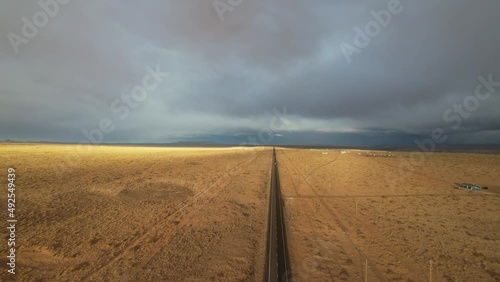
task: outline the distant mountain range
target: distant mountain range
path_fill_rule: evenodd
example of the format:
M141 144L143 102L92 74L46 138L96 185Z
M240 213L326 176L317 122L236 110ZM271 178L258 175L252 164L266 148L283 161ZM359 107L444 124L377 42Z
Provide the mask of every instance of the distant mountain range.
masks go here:
M208 141L178 141L180 142L164 143L102 143L97 145L108 146L135 146L168 147L228 147L239 146L235 144L225 144ZM12 143L35 144L69 144L67 145L75 144L79 143L67 142L60 142L38 141L19 141L8 139L4 140L0 140L0 143Z
M285 144L270 144L268 145L263 144L254 146L271 146L291 148L316 149L354 149L371 150L394 151L418 151L417 146L349 146L327 145L322 146L316 145L299 144L295 145ZM134 146L157 147L206 147L210 148L223 147L231 147L240 146L240 144L233 144L219 143L211 141L177 141L179 142L165 143L103 143L98 145L109 146ZM466 153L500 153L500 145L492 144L477 144L473 145L443 145L436 147L435 152ZM77 143L65 142L31 141L19 141L8 139L4 140L0 140L0 143L20 143L27 144L31 143L40 144L75 144ZM244 145L247 147L255 147L250 145Z

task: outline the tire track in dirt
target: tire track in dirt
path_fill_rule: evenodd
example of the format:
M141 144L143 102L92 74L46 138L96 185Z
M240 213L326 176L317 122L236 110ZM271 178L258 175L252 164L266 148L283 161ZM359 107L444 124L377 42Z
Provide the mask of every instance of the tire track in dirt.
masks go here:
M138 246L154 233L161 225L169 223L169 221L180 214L185 208L192 206L215 186L224 178L228 177L232 178L231 174L238 170L243 164L253 162L262 152L258 152L254 155L249 160L245 160L237 164L228 171L221 173L211 184L187 201L183 202L176 206L176 210L163 219L161 219L152 225L141 235L118 251L117 251L115 255L100 265L98 268L87 274L82 279L82 281L88 281L92 278L97 276L110 266L125 256L127 252Z
M417 281L428 281L427 272L424 266L418 264L418 262L410 257L400 256L398 255L404 253L403 250L387 241L385 236L376 228L369 224L365 224L354 218L356 220L350 221L350 225L347 225L348 230L350 234L356 234L358 228L362 228L371 236L363 241L367 242L370 241L375 243L380 250L387 250L386 254L389 254L403 263L405 269L408 270L408 276L412 276ZM361 195L343 196L321 196L317 194L314 196L300 196L304 198L311 198L316 197L321 199L331 214L341 214L343 218L352 218L353 211L351 207L341 202L337 203L339 207L334 211L328 201L337 198L391 198L406 197L410 198L415 197L433 197L437 196L448 197L475 197L498 196L500 195L482 191L481 193L475 194L438 193L406 194L398 194ZM428 180L435 180L440 182L449 184L449 182L444 180L432 177L422 173L418 173L406 168L401 168L408 172L413 173L420 178ZM397 166L393 165L372 158L368 158L373 162L387 166L391 169L396 170L401 169ZM312 185L308 183L314 191ZM360 238L353 237L357 240ZM305 179L306 183L309 180Z
M324 167L335 162L336 162L340 155L340 153L338 153L335 158L335 159L332 160L315 168L314 168L306 174L306 176L310 176L315 172Z
M371 158L367 158L372 161L389 167L389 168L399 172L400 169L411 174L413 174L421 178L426 179L434 180L441 183L448 185L446 186L450 185L450 181L447 181L442 179L429 176L423 173L418 173L413 170L409 169L405 167L401 167L383 162L384 161L376 160L375 158L369 157ZM491 192L487 192L483 190L481 190L481 194L477 194L480 195L500 195ZM457 183L453 183L455 188L458 184ZM400 176L400 180L401 178L405 178L407 177ZM456 195L454 194L448 194L451 195ZM438 195L442 195L440 194L435 194ZM420 194L423 195L425 194Z
M299 197L297 198L303 197L303 195L300 195L297 190L295 182L293 177L291 177L291 174L288 179L292 182L292 186L293 190L295 193L295 197ZM287 168L287 172L290 173L288 167ZM285 166L287 166L286 163Z
M159 254L159 253L164 252L168 245L168 249L176 249L183 243L185 238L189 236L191 232L190 226L184 225L188 227L183 231L180 230L174 234L167 240L164 239L159 241L158 246L154 252L150 253L147 258L142 258L140 264L134 267L135 271L127 275L128 274L122 275L125 279L121 281L134 281L135 276ZM256 154L250 161L245 161L234 167L225 175L230 177L225 180L226 184L221 186L221 188L212 197L205 199L209 203L213 202L214 198L218 195L229 186L232 182L233 178L237 176L237 172L245 166L249 166L257 160L265 151L261 151ZM167 261L171 260L175 254L172 251L167 257ZM210 185L212 186L215 185L221 179L219 179ZM198 208L204 206L203 204L197 204ZM174 244L168 244L173 240ZM195 213L195 210L191 211Z
M324 200L317 192L309 182L304 174L297 168L285 154L283 154L288 160L290 164L294 169L304 180L306 184L320 201L321 205L332 217L339 227L342 232L337 232L337 239L341 242L345 252L350 255L353 263L358 264L354 267L358 269L363 269L362 259L365 258L368 262L371 267L372 272L373 272L379 281L385 281L384 275L380 271L368 256L362 249L362 248L351 239L345 224L343 223L334 211L330 209ZM361 255L356 258L355 253ZM337 160L338 156L334 161L330 162L331 163Z
M323 195L325 196L308 195L290 196L284 197L285 199L289 198L296 199L305 198L303 199L312 198L326 198L330 199L341 198L345 199L354 198L390 198L413 197L432 197L437 196L468 197L478 197L495 196L500 197L500 195L487 192L484 192L479 194L463 194L441 193L437 193L415 194L401 194L393 195L389 194L373 195Z
M312 222L315 222L311 217L307 211L313 210L309 208L306 212L301 204L300 206L299 204L301 214L305 214L307 218L308 226L309 224L310 229L313 233L314 240L318 249L321 253L328 253L329 251L324 249L322 245L324 245L319 243L318 235L319 233L315 227L313 226ZM290 166L293 166L290 161L288 157L285 156L285 162L283 162L284 165L287 170L288 173L291 174L291 171ZM329 264L326 267L331 278L333 282L334 281L336 277L335 276L334 271ZM296 195L299 195L297 191L296 185L294 179L293 181L293 177L290 177L291 182ZM305 202L307 206L310 206L310 203ZM282 162L278 162L279 165ZM284 152L282 152L283 154L284 156ZM339 268L339 272L341 271ZM288 162L288 164L285 163ZM287 232L290 233L292 232Z
M367 223L362 225L357 222L356 226L342 223L344 222L340 218L337 213L342 214L344 218L348 218L352 217L352 211L348 211L344 203L338 203L342 206L335 211L334 211L325 199L326 198L348 198L354 196L334 196L330 197L320 196L309 181L305 179L306 184L313 190L315 197L319 198L323 206L339 225L343 232L352 235L347 237L355 246L360 246L351 240L360 241L356 236L351 236L357 232L355 228L363 227L367 232L373 236L372 241L378 242L376 247L380 250L378 253L389 253L393 254L402 253L402 250L394 250L395 247L385 240L385 237ZM422 269L415 268L416 262L408 258L402 257L398 257L405 265L407 270L409 270L411 276L418 277L417 281L423 280L426 276L421 273L423 273ZM363 250L359 249L363 256L366 257L371 266L376 266L373 262L366 254ZM382 281L386 280L381 272L376 269L377 278ZM296 170L305 178L299 169ZM451 196L454 194L442 194L447 196ZM434 196L433 193L427 196ZM376 196L365 196L368 197L378 197ZM381 197L384 195L378 195Z
M376 248L380 250L376 253L390 254L402 262L405 267L409 272L408 276L410 276L418 279L408 281L425 281L427 278L427 274L422 267L415 267L419 264L413 260L403 256L398 256L398 254L402 254L403 251L386 240L386 237L381 234L376 228L369 224L363 224L358 220L353 220L347 229L349 233L353 234L357 234L356 228L362 227L370 236L370 238L366 238L364 241L369 241L376 242ZM348 210L348 209L343 203L341 208L336 209L337 213L342 214L343 217L346 218L352 217L353 212ZM334 213L333 209L327 205L327 209ZM355 239L359 240L358 238Z
M429 179L431 179L442 183L446 183L447 185L451 184L447 181L439 178L432 177L422 173L417 173L413 170L409 169L405 167L401 167L386 163L382 161L376 160L375 161L375 157L368 157L368 159L379 164L382 164L397 171L398 171L401 169L406 172L416 175L422 178ZM400 178L403 178L403 176L400 176Z

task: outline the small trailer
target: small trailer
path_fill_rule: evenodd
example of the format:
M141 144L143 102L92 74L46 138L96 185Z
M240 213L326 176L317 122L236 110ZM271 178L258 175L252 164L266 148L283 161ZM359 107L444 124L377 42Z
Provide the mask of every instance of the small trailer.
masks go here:
M459 186L459 188L462 188L472 190L481 190L481 186L473 184L465 183L461 183Z

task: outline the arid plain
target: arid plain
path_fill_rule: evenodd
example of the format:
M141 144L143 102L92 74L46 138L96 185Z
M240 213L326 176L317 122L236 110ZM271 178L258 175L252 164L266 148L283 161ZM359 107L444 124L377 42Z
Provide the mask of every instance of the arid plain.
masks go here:
M16 179L18 230L18 266L16 278L25 281L199 281L222 280L230 281L259 280L263 275L266 233L267 195L270 172L271 149L243 148L200 149L100 146L78 151L77 146L55 145L0 145L1 164L16 168ZM7 244L1 244L0 253L7 254ZM2 278L8 279L7 272L2 270ZM2 202L6 202L6 193L2 193ZM2 254L2 266L7 261Z
M500 171L500 155L488 154L437 153L431 154L400 152L360 151L316 150L280 149L278 155L282 192L285 198L285 212L288 218L288 240L294 275L304 281L364 281L366 268L369 281L429 281L431 274L429 270L432 259L432 281L500 281L500 199L499 195ZM455 182L470 182L487 186L489 190L475 191L454 189Z
M262 281L265 261L268 199L272 152L271 148L181 148L102 146L78 148L72 145L24 144L0 144L0 159L5 176L8 167L16 168L16 188L18 227L18 281ZM500 281L500 154L481 154L441 153L413 155L407 152L358 151L293 149L277 148L277 155L285 212L289 251L295 281L363 281L367 268L368 281L429 281L429 264L432 259L432 281ZM482 191L459 190L454 188L458 182L470 182L490 187ZM7 253L7 244L0 244L1 254ZM11 279L4 270L0 278ZM2 193L2 202L6 203L6 194ZM2 266L7 261L2 254Z

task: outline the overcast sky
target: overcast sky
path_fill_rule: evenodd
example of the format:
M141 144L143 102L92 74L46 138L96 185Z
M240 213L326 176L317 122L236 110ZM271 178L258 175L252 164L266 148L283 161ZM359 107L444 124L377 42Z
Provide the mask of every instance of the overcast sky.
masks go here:
M82 131L101 141L97 131L104 118L107 132L102 132L102 142L172 142L182 140L207 140L238 143L242 142L353 145L407 144L430 137L434 128L443 128L449 144L500 143L500 2L496 0L401 1L399 5L386 0L352 1L250 0L234 1L223 0L93 1L73 0L63 4L51 0L38 1L2 1L0 12L0 139L77 142L89 139ZM139 101L132 99L133 107L119 99L143 87L143 80L157 67L163 73L155 88ZM369 43L354 40L369 27ZM379 13L383 22L374 24L373 11ZM494 81L481 87L479 76ZM460 115L453 107L468 102ZM479 86L482 100L474 95Z

